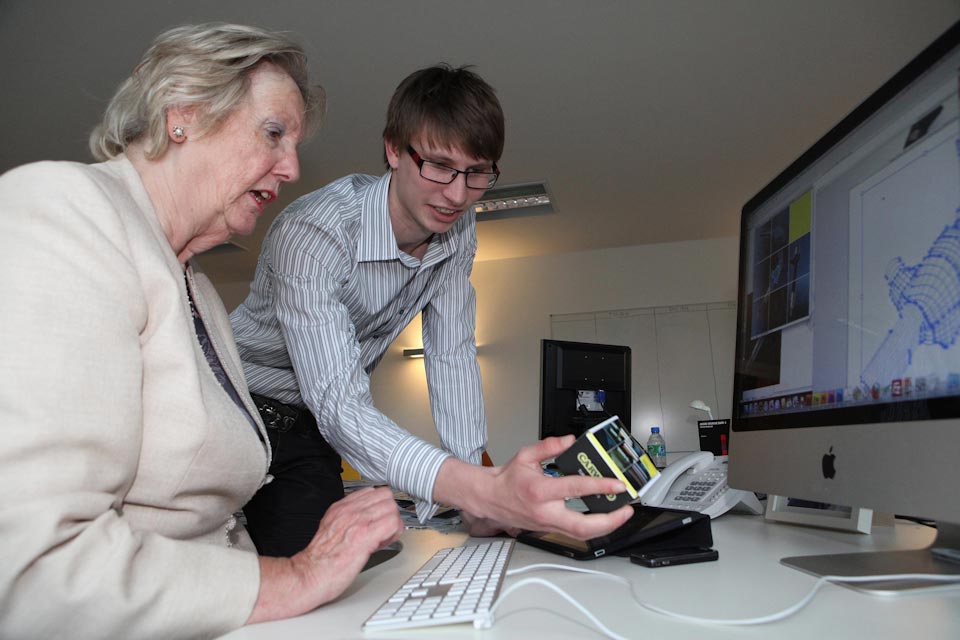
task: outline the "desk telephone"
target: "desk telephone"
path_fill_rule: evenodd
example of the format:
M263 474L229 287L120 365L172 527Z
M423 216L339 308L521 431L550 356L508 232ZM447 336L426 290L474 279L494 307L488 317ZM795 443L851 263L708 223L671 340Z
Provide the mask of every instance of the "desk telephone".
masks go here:
M642 505L701 512L715 518L740 505L743 510L758 515L764 513L761 504L752 492L730 488L727 484L727 456L715 456L710 452L696 452L687 455L667 466L640 498Z

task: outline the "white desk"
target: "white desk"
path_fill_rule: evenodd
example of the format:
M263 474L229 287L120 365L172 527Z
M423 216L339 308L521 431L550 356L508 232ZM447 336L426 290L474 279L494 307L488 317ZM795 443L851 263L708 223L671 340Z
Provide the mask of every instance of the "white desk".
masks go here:
M779 564L781 556L927 546L933 537L932 529L903 523L893 527L875 527L871 536L765 522L762 517L728 514L712 522L714 540L721 557L716 562L652 569L631 564L627 558L613 557L584 562L570 560L517 543L510 567L515 568L539 562L561 563L611 572L631 579L641 599L668 609L705 617L740 618L769 614L796 603L810 588L815 578ZM836 585L826 585L806 608L784 621L752 627L707 626L679 621L641 609L624 593L622 585L602 578L555 571L539 571L506 578L505 587L530 575L548 579L578 599L614 631L628 638L734 638L826 640L831 638L912 639L960 638L960 588L948 594L902 596L894 598L870 597ZM497 609L494 628L479 632L470 625L453 625L405 631L361 632L361 623L438 548L460 545L469 538L465 535L412 530L403 534L404 549L398 556L362 574L340 600L298 618L247 627L225 636L230 640L278 640L344 638L383 639L468 638L488 640L503 638L598 638L602 637L580 613L552 592L534 584L514 593Z

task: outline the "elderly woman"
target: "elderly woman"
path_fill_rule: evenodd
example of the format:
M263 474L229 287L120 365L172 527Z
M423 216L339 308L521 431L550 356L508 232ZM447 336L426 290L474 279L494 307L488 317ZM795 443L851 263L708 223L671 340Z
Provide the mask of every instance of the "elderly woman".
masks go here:
M238 234L250 234L264 208L275 199L282 184L298 179L297 147L319 109L318 92L308 85L304 51L285 37L259 29L230 25L206 25L172 29L158 38L112 100L90 143L101 164L45 162L20 167L0 177L0 280L2 359L0 370L0 542L0 637L209 637L248 623L300 614L338 596L358 574L371 552L397 538L403 529L388 489L366 490L343 500L324 518L310 547L290 559L258 557L235 514L266 481L270 452L262 422L248 395L226 314L210 282L190 267L189 258Z

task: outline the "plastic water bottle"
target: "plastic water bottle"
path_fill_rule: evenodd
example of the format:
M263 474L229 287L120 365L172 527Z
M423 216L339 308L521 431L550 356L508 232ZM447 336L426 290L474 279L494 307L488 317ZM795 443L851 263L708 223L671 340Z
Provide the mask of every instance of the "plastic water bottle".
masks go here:
M666 448L665 441L661 434L658 426L651 427L651 434L647 442L647 452L657 469L663 469L666 465Z

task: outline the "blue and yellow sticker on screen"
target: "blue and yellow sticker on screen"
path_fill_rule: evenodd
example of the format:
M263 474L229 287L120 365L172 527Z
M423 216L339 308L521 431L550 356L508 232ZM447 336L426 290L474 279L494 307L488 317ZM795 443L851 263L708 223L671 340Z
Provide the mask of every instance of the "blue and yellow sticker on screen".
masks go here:
M812 212L812 192L808 191L753 230L752 292L751 337L756 338L808 317L810 312L811 228Z

